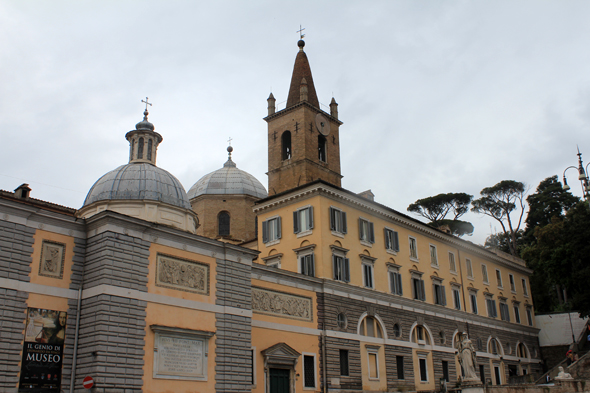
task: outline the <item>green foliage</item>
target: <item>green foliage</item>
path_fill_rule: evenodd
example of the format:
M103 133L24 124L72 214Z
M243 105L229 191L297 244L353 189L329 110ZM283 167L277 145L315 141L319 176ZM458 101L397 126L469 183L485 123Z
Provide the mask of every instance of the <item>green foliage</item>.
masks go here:
M498 233L488 236L485 241L484 247L493 249L497 249L506 253L510 253L510 235L503 232L502 233ZM516 232L517 248L517 255L520 255L523 248L522 240L524 235L524 230L520 230Z
M469 211L469 206L474 196L464 193L447 193L421 199L418 200L412 204L406 209L409 211L418 214L428 219L433 222L444 220L448 214L452 214L455 221L464 214Z
M524 183L511 180L504 180L491 187L484 188L480 193L482 197L472 202L472 211L476 213L487 215L493 218L499 222L508 239L509 252L513 255L517 256L517 242L516 233L519 231L525 207L524 197L526 190ZM518 219L513 224L511 213L520 208L520 213Z
M444 219L429 223L429 225L435 228L444 229L440 227L448 227L453 235L457 236L461 236L466 235L471 236L474 230L474 226L469 222L458 220L450 220Z

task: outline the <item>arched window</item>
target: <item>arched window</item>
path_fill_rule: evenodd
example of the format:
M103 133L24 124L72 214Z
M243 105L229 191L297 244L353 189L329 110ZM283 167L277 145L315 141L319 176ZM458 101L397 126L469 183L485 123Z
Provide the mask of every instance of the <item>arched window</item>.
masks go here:
M401 335L401 329L399 325L397 323L393 325L393 332L395 337L400 337Z
M337 322L338 328L343 329L345 329L347 326L347 318L345 314L343 313L339 313L337 316Z
M517 346L517 356L521 358L528 358L528 352L524 344L523 343L519 343Z
M135 139L132 139L131 143L130 154L130 160L134 159L133 158L135 145Z
M148 139L148 144L147 159L150 160L152 159L152 138Z
M285 131L282 135L282 160L286 160L291 159L292 155L291 139L291 135L290 131Z
M488 348L488 353L495 354L500 354L501 349L497 339L493 338L489 341Z
M218 232L219 236L229 236L230 234L230 216L228 212L224 211L223 211L218 214Z
M425 327L421 325L416 325L413 330L411 334L411 340L416 343L430 345L431 343L431 339L429 334Z
M138 153L137 157L138 159L142 159L143 157L144 144L144 140L143 137L140 137L138 143Z
M383 338L383 332L380 324L378 320L371 316L366 316L362 321L359 327L359 334L363 336L374 337L379 338Z
M323 162L326 162L326 139L322 134L318 135L318 159Z

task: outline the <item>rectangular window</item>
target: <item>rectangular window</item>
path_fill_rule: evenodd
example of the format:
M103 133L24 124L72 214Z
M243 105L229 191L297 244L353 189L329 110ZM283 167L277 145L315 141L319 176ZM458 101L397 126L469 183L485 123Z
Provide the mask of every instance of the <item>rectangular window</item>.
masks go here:
M501 273L502 272L498 269L496 269L496 272L497 286L501 288L503 287Z
M528 323L529 326L533 326L533 321L532 310L529 306L528 308L527 306L526 311Z
M424 301L425 299L425 295L424 282L421 278L415 277L413 277L412 280L413 294L413 298L417 300L421 300Z
M526 279L523 278L522 281L523 292L524 296L528 296L528 291Z
M520 317L519 306L518 304L514 304L513 309L514 309L515 321L515 322L520 324L521 322Z
M484 283L489 283L489 281L487 268L488 267L484 264L481 265L482 271L482 278Z
M454 273L456 273L456 267L455 256L453 253L449 253L449 263L450 271Z
M281 217L276 217L267 220L262 223L263 243L268 243L277 240L281 238Z
M312 205L307 207L303 208L293 212L293 217L294 233L298 234L299 233L308 231L313 228L313 209Z
M449 375L448 361L442 361L442 366L443 378L446 382L450 382Z
M309 388L315 388L316 384L315 383L315 356L303 355L304 365L304 387Z
M471 309L473 314L478 314L477 301L476 295L474 292L470 292Z
M417 259L418 259L417 246L417 242L415 238L411 237L409 237L409 242L410 258Z
M430 249L431 265L436 266L438 266L437 251L436 246L432 245L430 245Z
M336 208L330 207L330 226L332 231L337 232L343 234L347 234L347 228L346 213Z
M349 376L349 351L347 350L340 349L339 351L340 367L340 375L343 376Z
M492 318L496 318L497 316L497 314L496 301L490 298L486 298L486 303L488 312L488 316Z
M367 288L374 288L373 285L373 265L369 263L363 263L362 266L363 266L363 270L364 286Z
M458 288L453 288L453 294L454 306L456 310L461 310L461 303L460 296L460 292Z
M472 263L470 259L466 259L466 267L467 277L469 278L473 278L473 274Z
M434 303L440 305L446 306L446 295L444 285L443 287L442 282L438 281L437 283L436 280L433 284L433 289Z
M368 354L369 366L369 379L377 379L379 378L378 367L378 354L376 353L369 352Z
M388 228L385 228L384 231L385 245L386 249L391 251L398 252L399 252L399 241L398 232L392 230Z
M301 274L307 275L308 276L315 277L315 271L314 254L307 254L309 255L302 256L300 257L301 267Z
M255 359L255 349L251 349L251 362L252 366L251 371L251 384L254 385L255 385Z
M349 263L349 259L339 256L333 255L333 264L334 280L346 282L350 281Z
M427 364L427 360L428 359L420 357L422 358L419 358L420 376L421 383L422 382L428 382L428 375Z
M510 287L512 292L516 292L515 281L514 276L511 274L509 274Z
M500 302L500 310L501 318L503 321L507 321L510 322L509 308L507 304L502 302Z
M404 357L402 356L396 356L397 375L397 379L400 380L401 380L405 379L404 372Z
M391 293L394 294L399 295L403 295L402 285L401 274L397 271L390 270L389 272Z
M361 218L359 218L359 237L361 241L370 242L368 243L373 243L375 242L374 235L374 227L373 223Z

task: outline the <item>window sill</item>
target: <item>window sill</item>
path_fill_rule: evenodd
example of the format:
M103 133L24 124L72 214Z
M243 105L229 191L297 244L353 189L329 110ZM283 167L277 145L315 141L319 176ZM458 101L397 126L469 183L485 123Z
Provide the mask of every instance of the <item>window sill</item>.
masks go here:
M372 247L373 244L365 240L360 240L360 243L365 246L368 247Z
M277 240L270 241L266 243L265 244L266 247L269 247L280 243L280 239L275 239Z
M472 281L474 281L474 277L469 277L469 276L466 278Z
M450 271L450 274L456 275L457 276L458 275L457 271Z
M489 281L483 281L483 284L486 285L490 285Z
M397 252L395 250L391 249L386 249L386 251L387 253L392 255L397 256Z
M431 264L431 267L435 269L440 270L440 269L439 265Z
M340 232L334 231L332 229L331 234L337 237L344 238L344 234Z
M415 262L419 262L419 259L416 257L412 257L411 255L409 258L410 260Z
M311 230L305 230L307 231L298 232L296 237L299 238L307 236L312 234L314 232Z
M513 294L517 294L518 293L514 290L511 290L512 295Z
M504 290L503 286L498 286L497 288L501 290Z

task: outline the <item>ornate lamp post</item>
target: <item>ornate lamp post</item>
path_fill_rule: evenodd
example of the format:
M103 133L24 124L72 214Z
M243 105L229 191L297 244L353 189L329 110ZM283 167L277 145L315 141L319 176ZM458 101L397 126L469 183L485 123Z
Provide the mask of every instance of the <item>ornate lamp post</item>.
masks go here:
M584 200L588 201L590 197L590 187L588 178L587 173L589 163L586 166L586 168L584 168L582 160L582 155L578 149L578 167L572 166L567 167L564 171L563 176L563 185L564 183L563 189L567 191L571 188L567 183L565 174L567 170L572 168L577 169L579 174L578 179L580 180L582 188Z

